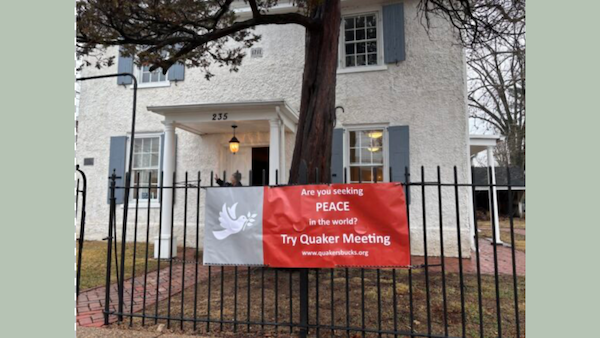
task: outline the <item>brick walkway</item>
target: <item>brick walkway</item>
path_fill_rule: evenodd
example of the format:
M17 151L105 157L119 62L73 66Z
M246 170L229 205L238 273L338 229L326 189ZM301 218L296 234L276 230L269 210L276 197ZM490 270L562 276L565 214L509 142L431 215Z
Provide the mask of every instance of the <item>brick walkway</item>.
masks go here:
M490 275L494 274L494 247L489 239L479 239L480 257L480 265L482 274ZM498 268L499 274L512 275L512 250L510 246L498 245L496 248L498 260ZM477 273L477 261L475 252L473 251L470 259L463 259L463 273ZM518 276L525 276L525 252L519 250L515 250L515 254L517 263L517 267L516 271ZM459 260L456 258L445 258L445 266L446 272L459 272ZM418 257L412 256L412 262L414 265L423 264L423 257ZM441 259L431 256L428 260L430 265L440 263ZM429 268L432 271L437 271L442 269L440 267Z
M105 304L105 287L99 287L87 290L80 293L77 303L77 313L76 320L78 325L93 327L101 327L104 323L104 317L103 312ZM147 277L146 294L146 307L156 303L157 287L157 275L160 275L158 294L158 301L165 300L168 296L169 272L169 267L160 270L160 274L156 271L148 273ZM135 283L133 299L133 313L141 311L143 307L144 285L143 275L134 279ZM172 277L171 296L180 293L182 289L182 283L183 265L173 265ZM127 279L124 284L124 313L131 313L130 309L132 285L132 279ZM184 284L187 287L194 284L195 276L195 264L186 264ZM110 311L117 311L118 297L118 292L117 283L111 285L110 296ZM202 273L205 269L198 268L198 280L204 277ZM117 316L111 315L109 318L110 323L117 321Z

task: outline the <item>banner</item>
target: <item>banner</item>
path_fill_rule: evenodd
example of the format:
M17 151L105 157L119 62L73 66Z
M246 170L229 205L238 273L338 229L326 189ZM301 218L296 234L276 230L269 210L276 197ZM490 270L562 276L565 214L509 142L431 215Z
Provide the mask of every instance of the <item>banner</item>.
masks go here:
M272 267L305 268L360 267L400 267L410 265L409 233L403 187L396 183L379 183L375 184L353 184L307 185L276 187L252 187L208 188L206 198L204 252L204 264L227 265L264 265Z

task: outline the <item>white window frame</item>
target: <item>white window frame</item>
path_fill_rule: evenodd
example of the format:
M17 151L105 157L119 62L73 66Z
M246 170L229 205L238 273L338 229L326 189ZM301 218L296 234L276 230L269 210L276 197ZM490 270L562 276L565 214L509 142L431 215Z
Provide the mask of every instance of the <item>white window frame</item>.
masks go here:
M171 85L171 81L168 80L168 74L169 70L165 75L165 81L156 82L142 83L141 81L141 77L142 73L141 66L135 65L134 66L134 74L137 80L138 84L138 89L141 88L149 88L168 87ZM131 88L133 88L133 85L131 85Z
M135 139L150 138L159 138L159 144L158 155L159 153L158 164L159 162L158 170L159 176L161 171L160 164L162 160L162 154L163 156L161 137L164 134L161 132L151 132L145 133L136 133ZM148 204L148 200L144 198L139 200L139 208L160 208L160 175L158 178L158 184L157 197L150 200L150 204ZM134 181L133 177L131 177L131 181L130 200L127 206L131 209L134 209L136 206L136 201L133 197L133 189L135 188ZM128 134L127 148L126 161L126 168L129 168L129 156L130 148L131 136L132 135ZM122 207L125 205L123 203Z
M370 7L351 10L347 10L342 13L342 18L340 26L340 34L338 48L338 68L337 73L339 74L387 70L388 68L384 61L383 34L383 23L381 11L381 6L370 6ZM369 15L373 13L376 17L377 41L377 65L358 66L348 67L345 66L345 38L344 19L347 17L352 17L364 15Z
M350 132L355 131L361 131L379 129L383 130L383 138L382 142L383 152L383 182L390 182L389 171L389 144L388 129L389 123L376 123L372 124L348 125L344 125L344 141L343 139L344 149L343 155L344 167L348 169L347 178L348 183L352 183L350 169L351 169L350 158ZM373 166L371 165L363 165L366 166Z

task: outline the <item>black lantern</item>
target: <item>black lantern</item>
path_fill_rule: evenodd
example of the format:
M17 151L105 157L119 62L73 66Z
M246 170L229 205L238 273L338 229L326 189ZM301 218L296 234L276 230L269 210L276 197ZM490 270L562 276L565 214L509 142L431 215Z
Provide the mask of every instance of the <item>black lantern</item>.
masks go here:
M233 152L234 156L239 150L240 141L237 139L235 135L235 131L237 127L237 125L232 125L233 131L233 136L229 142L229 148L232 154Z

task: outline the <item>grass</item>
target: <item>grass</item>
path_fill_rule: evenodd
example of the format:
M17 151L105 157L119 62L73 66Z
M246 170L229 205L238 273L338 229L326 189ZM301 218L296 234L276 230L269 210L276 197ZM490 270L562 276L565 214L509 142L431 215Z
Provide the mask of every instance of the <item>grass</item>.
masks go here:
M513 218L513 223L514 229L518 229L525 230L526 228L526 223L525 219L518 218L514 217L516 218ZM510 229L510 222L509 218L501 217L500 220L500 228L503 229ZM491 228L490 222L489 218L485 220L478 220L477 223L479 229L487 228Z
M518 250L525 251L526 245L525 236L520 234L515 233L514 238L515 236L515 248ZM500 239L505 243L509 244L511 243L511 239L510 232L505 231L501 231L500 234ZM480 233L480 237L493 238L493 235L491 230L481 230Z
M365 269L363 279L360 269L348 269L349 312L346 311L346 286L345 269L323 269L318 272L318 297L316 293L317 271L310 270L310 322L316 324L317 317L321 325L331 325L333 312L333 325L345 326L348 317L350 327L359 328L363 326L368 329L397 330L411 331L410 310L410 287L407 270L396 270L396 283L391 269L381 270L378 279L376 270ZM235 268L214 268L209 303L207 281L199 283L197 289L197 318L207 319L210 304L210 318L215 321L219 319L245 321L249 315L250 321L260 322L263 317L265 322L290 322L290 308L292 321L297 323L299 316L299 291L298 273L279 269L277 283L275 277L275 270L264 270L264 289L262 282L262 269L237 268L237 283ZM440 273L429 272L430 322L427 318L427 296L424 270L413 270L412 279L413 309L414 317L412 321L413 329L420 333L427 333L429 321L433 334L444 334L444 307L442 293L442 277ZM448 336L462 336L462 309L458 274L446 274ZM464 275L464 291L465 330L467 336L479 336L478 282L475 275ZM482 276L482 300L484 337L497 336L498 328L496 310L496 292L494 276ZM502 334L506 337L516 337L514 301L512 276L499 276ZM170 302L164 301L159 304L159 316L170 314L171 318L194 318L194 286L186 290L183 301L180 295L174 296ZM222 332L241 332L241 336L250 336L278 334L284 336L291 333L289 327L280 327L252 325L224 323ZM525 335L525 278L519 277L517 281L519 298L520 332ZM208 331L205 323L199 322L195 333L217 335L221 332L221 324L212 322ZM346 330L322 328L318 332L313 328L310 336L346 336ZM171 320L171 330L177 333L193 331L193 324L185 321L181 327L179 320ZM361 293L364 279L364 315ZM359 331L350 331L350 336L360 335ZM275 285L278 285L278 297L275 301ZM334 302L330 302L332 288L334 293ZM394 316L394 295L396 299L396 315ZM376 337L375 333L367 333L366 337ZM250 307L248 307L248 290L250 290ZM135 318L134 322L138 327L140 320ZM264 304L260 297L264 292ZM292 291L290 295L290 273ZM159 320L159 324L167 321Z
M99 286L104 286L106 282L106 255L107 243L104 241L84 241L81 273L80 290L84 290ZM137 276L143 275L145 264L145 253L146 247L145 243L137 243L136 250L135 271ZM125 278L132 278L133 256L133 243L126 243L125 268ZM151 258L153 254L153 245L150 244L148 250L150 259L148 261L148 271L154 271L157 265L157 261ZM113 250L111 279L111 283L117 282L116 270L114 262L114 252ZM119 265L120 263L120 254L121 246L119 242L117 246L118 251Z
M507 244L511 244L510 224L509 219L505 218L500 218L500 239ZM490 220L478 220L477 224L480 231L480 237L493 238ZM515 242L515 248L518 250L525 251L526 245L525 234L514 232ZM513 218L513 226L516 231L519 231L516 229L525 230L525 219Z

